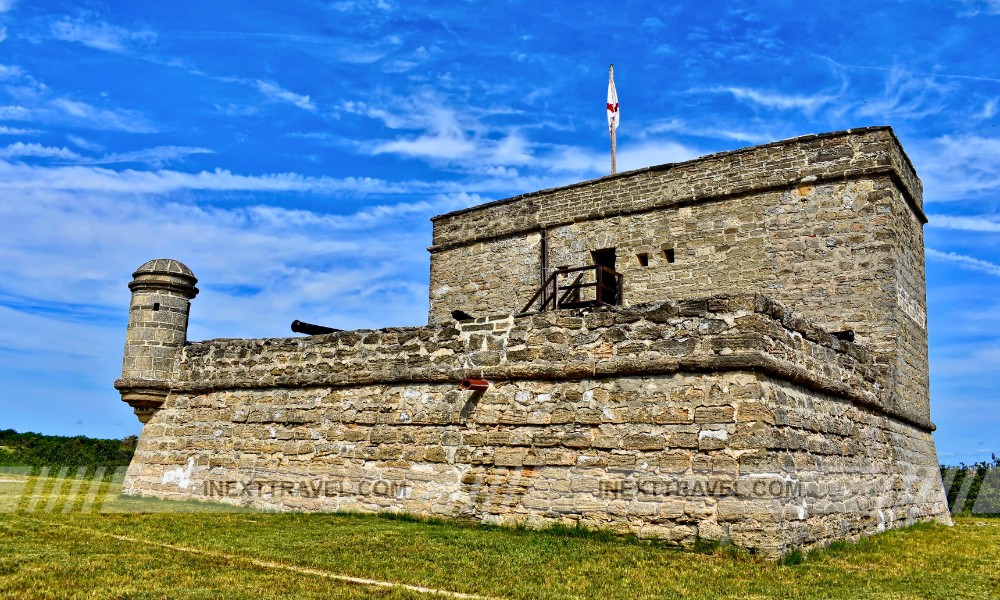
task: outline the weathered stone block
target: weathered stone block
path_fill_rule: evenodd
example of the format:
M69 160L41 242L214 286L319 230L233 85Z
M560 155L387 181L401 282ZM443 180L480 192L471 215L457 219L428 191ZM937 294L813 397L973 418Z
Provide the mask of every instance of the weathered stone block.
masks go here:
M528 450L520 448L498 448L495 452L493 458L495 466L522 466L527 455Z
M734 408L731 406L704 406L695 408L695 412L694 419L695 423L711 424L712 423L729 423L734 422Z
M639 434L631 434L624 437L622 441L622 448L629 450L661 450L666 447L666 439L661 435Z

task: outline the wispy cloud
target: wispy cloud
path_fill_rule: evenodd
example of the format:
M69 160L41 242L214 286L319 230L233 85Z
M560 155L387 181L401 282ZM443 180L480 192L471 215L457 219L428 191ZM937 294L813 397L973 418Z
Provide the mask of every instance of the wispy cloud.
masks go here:
M0 126L0 135L36 135L42 132L36 129L19 128L15 128L6 126Z
M813 113L835 100L836 96L828 94L800 95L792 95L743 87L730 86L709 88L707 91L715 93L728 93L738 100L749 102L767 108L783 110L798 110L808 113Z
M1000 14L1000 0L959 0L963 8L957 12L959 17L973 17L983 13L990 15L995 15Z
M948 105L946 99L954 89L950 83L940 81L937 77L917 75L904 68L894 66L888 70L881 95L873 95L866 97L856 108L857 115L897 121L902 119L915 120L937 114L945 110Z
M997 98L992 98L984 103L981 113L977 116L982 119L989 119L997 114L998 100Z
M389 153L421 158L442 159L455 159L469 155L476 149L476 145L459 130L455 129L437 130L429 135L403 138L375 144L372 150L372 154L385 154Z
M0 0L0 14L6 13L13 9L17 2L16 0Z
M134 133L151 133L157 130L142 114L136 111L125 109L114 110L99 108L85 102L61 98L57 98L50 103L56 117L72 121L93 129L122 131ZM49 116L49 111L35 111L42 118Z
M309 95L300 95L285 89L270 81L256 80L255 87L263 94L271 100L290 103L300 108L311 111L316 110L316 105L310 99Z
M20 78L23 74L23 70L20 66L0 64L0 81L7 81L13 79Z
M1000 138L958 134L942 136L915 148L914 154L920 158L926 196L928 201L954 201L963 199L978 193L1000 190Z
M0 158L6 159L13 158L31 157L40 158L55 158L67 160L76 160L82 157L78 154L64 147L59 148L55 147L50 147L35 143L27 143L17 142L0 149Z
M86 161L91 164L106 164L141 163L154 166L158 166L177 161L196 154L214 154L212 150L199 147L173 146L160 146L128 152L109 154L101 157Z
M0 162L0 189L19 190L38 188L53 190L99 191L107 193L141 194L146 193L158 194L186 190L283 192L346 193L364 194L373 193L411 193L415 191L433 189L430 185L418 182L392 182L371 178L353 178L308 177L295 173L280 173L265 175L240 175L221 169L191 173L169 170L143 171L130 169L121 171L89 166L42 167Z
M18 105L9 105L5 106L0 106L0 119L20 121L25 120L30 120L32 114L30 110L26 107Z
M207 207L156 194L131 193L125 198L98 191L66 191L37 187L5 193L9 201L0 205L0 221L23 224L0 239L0 276L5 283L0 305L15 306L29 313L39 313L33 306L78 305L84 297L88 312L123 311L122 292L129 272L150 257L171 256L187 262L199 275L201 291L192 320L192 338L232 335L254 336L287 334L288 323L296 317L348 327L422 323L426 316L428 216L483 201L481 196L462 194L435 195L427 200L380 205L341 215L271 206ZM382 310L370 311L373 303Z
M656 165L680 162L694 158L700 155L699 151L676 142L664 140L656 141L651 140L638 144L632 144L620 150L617 155L617 165L620 172ZM544 169L570 173L587 177L603 176L610 173L610 157L609 153L574 147L560 147L540 156L539 160Z
M427 92L408 98L392 98L387 101L388 107L380 107L362 102L348 101L339 108L344 113L359 115L378 120L390 129L414 132L389 140L382 140L358 149L374 154L393 154L435 161L466 162L497 164L523 164L530 160L525 140L515 133L504 135L498 139L488 136L491 130L469 111L461 111L447 105L446 101L435 92Z
M688 136L729 140L754 144L761 144L774 141L779 138L773 134L761 131L756 131L744 129L737 125L733 127L703 125L689 123L681 119L675 119L657 122L642 128L638 137L644 137L650 134L676 133Z
M51 35L56 39L62 41L75 42L91 48L114 53L122 53L128 51L134 43L138 43L146 45L156 40L156 34L148 30L131 31L125 28L98 21L91 20L92 14L85 17L79 17L74 19L67 17L53 23L50 28Z
M67 134L66 139L76 146L84 150L96 153L105 151L104 150L103 146L76 135Z
M936 228L975 232L1000 233L1000 220L994 218L982 216L961 216L939 215L928 215L928 226Z
M984 260L951 252L943 252L930 248L926 248L926 255L932 258L948 262L956 265L961 268L977 271L1000 277L1000 265Z

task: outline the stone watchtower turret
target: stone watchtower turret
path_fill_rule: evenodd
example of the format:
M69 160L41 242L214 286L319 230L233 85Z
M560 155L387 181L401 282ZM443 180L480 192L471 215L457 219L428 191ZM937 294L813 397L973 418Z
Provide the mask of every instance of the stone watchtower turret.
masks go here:
M190 301L199 291L195 286L197 279L189 268L181 262L170 259L155 259L145 263L134 272L129 287L132 292L121 379L115 381L115 387L120 391L122 400L130 405L141 422L146 423L163 403L169 391L171 381L176 377L176 353L186 342Z

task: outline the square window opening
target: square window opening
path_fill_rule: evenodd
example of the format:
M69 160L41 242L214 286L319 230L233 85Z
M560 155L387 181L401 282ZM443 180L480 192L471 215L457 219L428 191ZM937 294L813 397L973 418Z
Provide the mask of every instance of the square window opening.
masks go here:
M664 257L668 263L675 263L675 250L672 248L667 248L663 249L663 253Z
M646 253L638 253L636 256L640 266L647 267L649 262L649 255Z

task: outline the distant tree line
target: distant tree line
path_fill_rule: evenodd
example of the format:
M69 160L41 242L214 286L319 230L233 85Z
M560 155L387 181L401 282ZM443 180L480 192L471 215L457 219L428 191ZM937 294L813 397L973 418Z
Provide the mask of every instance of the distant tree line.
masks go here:
M993 453L991 461L982 461L969 466L961 462L959 466L949 466L941 465L941 474L945 486L949 508L953 514L988 516L1000 516L1000 457Z
M128 465L135 451L138 439L136 435L120 439L99 439L82 436L69 437L44 435L30 432L19 433L12 429L0 430L0 466L59 467L87 467L91 469L98 467L114 468Z

